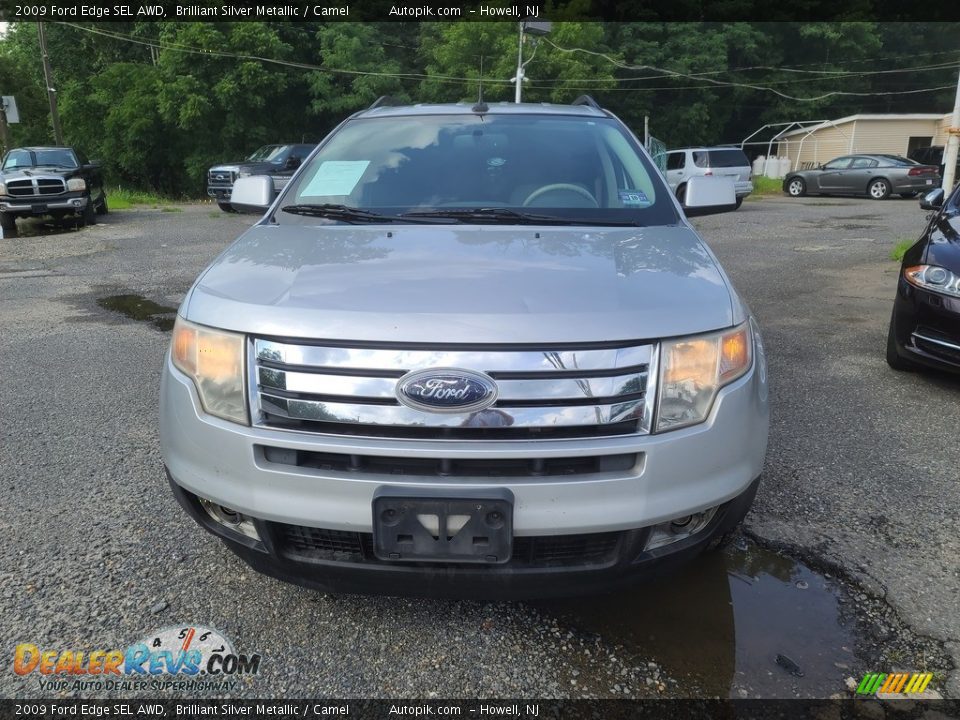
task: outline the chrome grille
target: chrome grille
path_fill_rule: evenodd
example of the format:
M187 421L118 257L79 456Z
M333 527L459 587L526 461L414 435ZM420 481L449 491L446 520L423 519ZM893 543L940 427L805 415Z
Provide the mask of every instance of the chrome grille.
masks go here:
M251 368L252 404L259 425L341 435L474 439L548 437L597 437L648 432L653 393L648 393L648 377L655 376L656 354L654 345L589 345L558 347L490 346L461 346L359 345L319 344L262 338L253 340ZM499 392L496 402L490 408L468 413L432 413L401 405L396 396L396 382L408 372L433 368L457 368L484 372L496 382Z
M29 179L20 179L7 181L7 195L14 197L30 197L56 195L64 193L66 189L64 181L58 178L31 178Z
M208 185L214 187L223 187L228 188L233 185L235 178L235 173L232 171L222 171L208 171Z

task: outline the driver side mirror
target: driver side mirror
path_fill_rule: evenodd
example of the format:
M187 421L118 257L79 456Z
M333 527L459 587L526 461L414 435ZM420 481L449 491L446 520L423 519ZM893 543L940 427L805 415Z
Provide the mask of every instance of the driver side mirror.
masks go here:
M939 210L943 205L945 194L943 188L935 188L925 195L920 201L920 208L926 210Z
M733 178L728 176L694 176L689 179L686 186L685 205L684 209L687 217L691 217L722 213L732 211L737 209L735 185Z
M231 192L230 205L239 212L247 212L262 213L266 211L272 203L274 198L274 190L273 179L268 176L251 176L236 179Z

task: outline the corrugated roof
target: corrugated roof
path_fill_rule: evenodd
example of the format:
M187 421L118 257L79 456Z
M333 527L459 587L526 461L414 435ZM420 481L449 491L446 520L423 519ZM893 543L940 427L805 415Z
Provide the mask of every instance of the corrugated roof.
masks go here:
M826 122L789 131L777 136L779 138L802 134L855 121L864 120L887 120L892 121L915 120L938 120L950 117L949 113L944 114L934 113L908 113L906 114L857 114L841 118L830 122Z

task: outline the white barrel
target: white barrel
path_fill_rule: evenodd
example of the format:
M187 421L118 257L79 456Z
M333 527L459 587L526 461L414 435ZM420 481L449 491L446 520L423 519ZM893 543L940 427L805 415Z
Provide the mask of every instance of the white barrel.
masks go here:
M776 174L779 168L779 164L778 159L774 156L770 156L765 159L763 171L763 176L771 178L777 178Z
M786 176L791 170L792 166L792 160L788 157L781 157L780 160L779 171L779 175L778 177L782 178Z

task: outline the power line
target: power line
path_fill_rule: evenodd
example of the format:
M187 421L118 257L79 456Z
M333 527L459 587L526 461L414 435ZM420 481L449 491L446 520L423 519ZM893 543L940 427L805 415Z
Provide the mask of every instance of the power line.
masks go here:
M659 72L666 76L688 79L700 79L711 85L717 86L738 87L773 93L786 99L799 102L813 102L836 96L849 96L864 97L902 95L937 91L944 87L899 91L867 92L856 92L835 90L809 97L791 96L772 87L743 82L724 81L656 67L651 65L630 65L614 58L607 54L582 48L565 48L558 45L547 37L541 39L562 53L582 53L601 58L618 67L629 70L647 70Z

